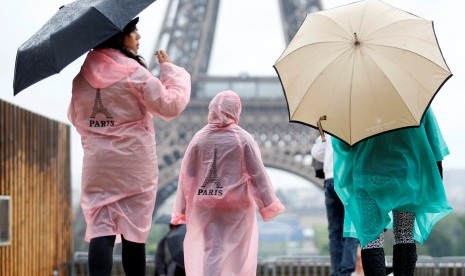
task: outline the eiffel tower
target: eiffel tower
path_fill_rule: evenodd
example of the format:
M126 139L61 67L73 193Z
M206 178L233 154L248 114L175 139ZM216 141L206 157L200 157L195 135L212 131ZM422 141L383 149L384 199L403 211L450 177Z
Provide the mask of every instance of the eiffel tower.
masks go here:
M192 94L191 101L182 115L176 119L166 122L159 120L155 121L160 173L155 213L165 200L176 191L180 164L185 151L193 135L207 123L208 107L210 100L220 91L230 89L238 93L242 100L242 111L240 125L253 135L261 150L265 166L283 170L302 177L322 187L322 181L314 176L310 152L312 146L318 135L318 131L296 123L289 123L289 114L281 85L276 75L267 77L241 76L208 76L208 69L219 10L220 0L179 0L169 2L157 41L155 49L165 49L175 64L184 67L191 74L192 84ZM322 10L321 0L278 0L281 15L281 19L286 45L291 40L307 13ZM156 61L150 60L149 69L157 76L159 68Z
M212 164L210 168L209 172L202 186L201 187L203 188L207 186L207 184L214 183L216 186L216 188L223 188L217 174L216 162L217 160L217 150L215 146L214 150L214 154Z
M102 113L106 116L107 119L111 119L113 118L111 115L103 105L100 93L100 89L97 89L96 94L95 102L94 103L93 112L90 117L91 118L95 118L97 114Z

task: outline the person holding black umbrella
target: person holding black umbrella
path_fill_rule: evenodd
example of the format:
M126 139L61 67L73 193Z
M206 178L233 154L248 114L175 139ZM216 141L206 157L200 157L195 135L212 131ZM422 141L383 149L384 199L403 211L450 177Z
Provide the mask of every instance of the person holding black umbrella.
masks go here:
M135 18L119 33L109 38L89 52L80 71L73 81L71 102L68 111L69 119L79 132L84 152L82 176L81 204L87 225L85 239L89 243L89 255L88 259L90 275L102 276L111 274L114 243L122 240L122 262L126 275L145 275L145 245L150 229L157 191L158 169L153 116L168 119L179 116L189 102L191 85L189 72L171 63L168 55L163 51L158 51L157 56L160 66L160 78L155 77L148 71L142 58L137 54L140 36L136 27L139 18Z

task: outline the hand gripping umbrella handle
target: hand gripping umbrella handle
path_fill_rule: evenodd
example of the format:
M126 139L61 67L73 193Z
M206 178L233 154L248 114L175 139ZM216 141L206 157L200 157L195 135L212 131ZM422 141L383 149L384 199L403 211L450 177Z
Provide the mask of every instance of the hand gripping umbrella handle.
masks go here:
M318 129L322 139L322 142L326 142L325 136L323 130L321 122L322 120L326 120L326 115L320 117L317 123Z

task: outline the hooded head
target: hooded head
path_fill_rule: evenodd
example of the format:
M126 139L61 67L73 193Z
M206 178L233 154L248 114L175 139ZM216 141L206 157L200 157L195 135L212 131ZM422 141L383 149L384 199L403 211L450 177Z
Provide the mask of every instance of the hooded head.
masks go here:
M231 124L238 124L240 116L241 110L241 102L239 97L234 91L229 90L218 93L212 100L209 105L208 123L220 127L225 127Z

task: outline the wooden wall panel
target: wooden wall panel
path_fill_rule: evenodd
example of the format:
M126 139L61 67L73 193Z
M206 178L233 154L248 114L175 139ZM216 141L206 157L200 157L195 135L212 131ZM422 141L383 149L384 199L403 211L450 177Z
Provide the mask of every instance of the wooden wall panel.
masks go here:
M60 123L30 112L0 100L0 195L7 195L11 197L12 211L12 232L10 245L0 246L0 276L21 275L70 275L73 257L72 218L70 164L70 129L68 125Z

